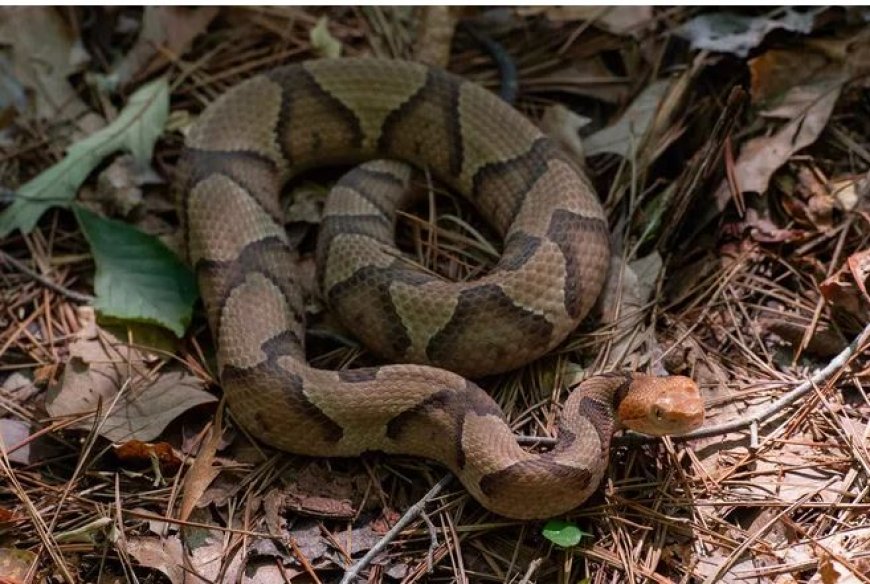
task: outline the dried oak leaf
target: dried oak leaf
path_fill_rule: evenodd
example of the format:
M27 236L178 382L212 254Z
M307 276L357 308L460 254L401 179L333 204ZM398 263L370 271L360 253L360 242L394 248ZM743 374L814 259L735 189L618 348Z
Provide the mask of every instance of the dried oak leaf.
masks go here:
M103 330L98 339L79 339L70 344L70 359L59 382L49 389L46 400L46 408L51 416L70 416L96 412L100 408L102 419L97 430L100 434L110 440L118 442L134 439L150 441L158 437L170 422L189 409L202 404L215 402L216 398L204 390L200 379L181 371L160 372L153 378L146 377L145 357L143 353L120 342ZM77 423L79 428L91 428L93 418L87 418Z
M820 288L823 295L831 304L856 318L860 322L870 322L870 294L868 294L868 285L870 285L870 248L851 254L837 272L822 282Z

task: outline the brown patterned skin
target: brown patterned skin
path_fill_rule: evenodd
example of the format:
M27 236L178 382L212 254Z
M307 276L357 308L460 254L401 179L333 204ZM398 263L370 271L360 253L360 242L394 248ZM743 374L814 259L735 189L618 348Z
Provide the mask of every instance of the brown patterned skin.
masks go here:
M255 436L280 449L315 456L352 456L371 450L423 456L446 464L484 506L503 515L525 519L551 516L577 507L597 485L606 466L609 440L623 413L656 434L656 420L682 420L660 425L669 432L685 432L699 424L704 412L693 382L680 377L666 383L642 376L598 376L585 381L566 401L560 424L560 442L550 453L534 454L521 450L495 401L465 377L496 373L523 365L554 348L589 311L603 284L609 259L606 219L585 177L525 118L484 89L437 69L401 61L339 59L307 62L278 69L235 86L205 110L188 137L179 186L190 259L195 267L217 348L220 379L236 419ZM468 197L505 239L504 254L493 272L475 282L449 283L410 268L393 245L393 224L409 173L403 164L373 161L342 178L327 203L318 250L322 291L331 306L371 349L389 360L411 364L335 372L310 368L305 361L303 303L290 269L292 253L282 226L281 188L288 179L313 166L357 162L380 156L427 168L438 178ZM661 417L662 389L687 411ZM636 415L645 404L653 416Z

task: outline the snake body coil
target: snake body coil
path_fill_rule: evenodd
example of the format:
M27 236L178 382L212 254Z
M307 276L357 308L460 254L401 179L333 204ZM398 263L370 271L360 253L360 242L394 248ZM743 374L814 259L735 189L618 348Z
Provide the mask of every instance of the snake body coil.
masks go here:
M622 375L594 377L573 392L563 408L558 445L546 454L530 454L519 448L499 408L486 393L463 377L501 372L524 364L555 348L588 312L603 285L609 259L606 221L586 178L523 116L482 88L438 69L401 61L340 59L308 62L277 69L236 86L209 106L189 135L179 184L190 259L195 266L217 348L221 381L234 417L254 435L279 449L315 456L353 456L369 450L425 456L446 464L483 505L503 515L521 518L550 516L576 507L597 486L607 462L607 447L619 415L626 419L673 390L693 392L685 383ZM303 303L293 277L279 194L286 181L303 170L320 165L352 163L384 157L422 167L470 199L505 240L503 256L492 273L474 282L450 283L410 268L394 247L392 224L409 174L401 164L378 160L359 167L340 181L327 204L319 241L320 284L328 303L369 348L389 360L410 364L332 372L309 367L305 360Z

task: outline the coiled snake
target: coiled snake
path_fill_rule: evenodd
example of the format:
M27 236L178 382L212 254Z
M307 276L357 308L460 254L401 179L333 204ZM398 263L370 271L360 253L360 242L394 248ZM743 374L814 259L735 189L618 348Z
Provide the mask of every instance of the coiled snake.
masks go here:
M688 431L699 424L704 414L695 384L685 378L613 374L589 378L571 393L563 408L556 447L540 455L521 450L495 401L463 376L476 377L522 366L557 346L589 311L603 285L609 260L608 233L604 214L585 176L533 124L489 92L444 71L409 62L367 59L313 60L281 68L242 82L207 107L189 134L178 183L190 261L194 264L216 344L220 379L234 417L255 436L278 449L314 456L353 456L371 450L429 457L449 467L484 506L502 515L519 518L547 517L572 509L589 497L604 473L612 431L624 425L656 434ZM369 348L387 360L406 364L341 371L318 370L305 362L303 302L293 276L279 193L287 180L310 167L372 160L380 156L424 168L469 199L504 238L503 255L492 273L474 282L451 283L411 268L393 246L394 217L409 176L404 164L375 160L355 169L338 183L327 203L319 240L320 286L329 305Z

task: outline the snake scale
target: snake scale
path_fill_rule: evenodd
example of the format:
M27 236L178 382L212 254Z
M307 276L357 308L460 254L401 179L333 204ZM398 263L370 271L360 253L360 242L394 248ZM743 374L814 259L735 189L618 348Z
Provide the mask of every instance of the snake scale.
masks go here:
M188 135L178 185L189 258L195 268L216 345L220 379L234 418L256 437L279 449L312 456L355 456L367 451L410 454L437 460L454 472L477 501L496 513L515 518L541 518L565 512L584 502L603 476L612 432L623 425L656 434L687 431L699 424L704 414L694 382L682 377L657 378L631 374L602 375L585 380L565 401L559 424L559 442L550 452L532 454L519 447L499 407L481 388L466 379L509 370L529 362L556 347L591 309L604 283L610 255L605 215L585 175L524 116L481 87L441 70L410 62L369 59L314 60L279 68L240 83L208 106ZM503 255L493 271L476 281L452 283L413 268L394 247L394 222L410 173L392 159L427 169L437 178L467 197L504 239ZM293 252L283 227L282 187L288 180L311 167L366 162L340 179L326 205L318 244L319 282L326 302L374 353L399 365L337 371L314 369L305 362L303 300L291 269Z

